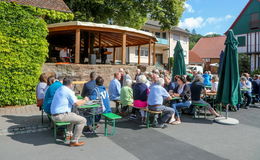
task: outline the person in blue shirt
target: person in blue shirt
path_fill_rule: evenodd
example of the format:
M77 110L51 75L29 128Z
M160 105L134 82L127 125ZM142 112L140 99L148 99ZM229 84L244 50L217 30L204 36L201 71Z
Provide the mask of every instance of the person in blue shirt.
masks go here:
M120 95L121 89L121 85L119 81L121 77L121 74L118 72L114 74L114 79L112 80L111 81L109 85L109 96L110 100L115 102L116 104L116 113L119 113L119 105Z
M158 118L158 124L154 127L159 128L166 128L167 126L165 123L169 120L171 124L172 123L171 119L172 120L174 116L174 109L163 105L163 100L171 100L172 98L166 90L162 87L164 84L164 79L160 78L159 78L157 82L151 88L150 92L148 96L148 106L150 110L157 111L162 111L163 116L160 118Z
M207 86L211 86L211 78L209 74L208 75L208 71L204 71L206 72L203 74L204 81L204 85Z
M259 75L254 75L252 83L252 94L256 96L251 98L254 98L252 100L252 104L256 104L254 103L259 102L260 88L260 82Z
M102 106L101 109L100 113L111 113L110 102L108 94L106 90L105 86L103 86L104 82L104 79L102 77L98 76L95 81L96 81L96 86L89 97L91 101L92 100L100 100L101 106ZM87 130L86 132L91 133L95 132L94 131L92 127L93 123L93 116L87 116ZM95 118L95 122L99 122L101 118L101 115L96 115Z
M80 142L78 141L82 133L82 131L86 123L86 119L84 117L80 116L75 113L71 112L73 106L79 106L84 104L89 100L87 97L82 100L77 100L75 94L72 90L73 87L72 80L68 78L64 78L63 81L63 86L56 90L53 99L51 106L51 110L52 118L54 121L67 122L71 122L71 124L67 126L66 140L70 140L70 146L81 146L85 144L84 142ZM73 128L74 130L74 135L73 132Z
M96 86L96 80L95 82L96 77L96 73L95 72L91 72L90 75L90 81L84 84L81 95L83 97L89 97L91 94L93 90Z
M44 100L43 107L45 113L49 114L51 113L50 110L51 104L55 93L57 89L61 87L62 85L63 84L59 81L57 79L54 83L49 86L46 92Z

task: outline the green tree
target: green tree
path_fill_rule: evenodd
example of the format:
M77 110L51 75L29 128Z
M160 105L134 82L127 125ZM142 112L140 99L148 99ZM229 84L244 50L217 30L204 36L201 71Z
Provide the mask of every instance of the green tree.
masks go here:
M108 23L108 20L112 20L114 24L119 25L131 27L139 29L142 27L147 20L147 18L159 21L162 26L162 30L169 29L173 26L177 25L182 14L184 10L184 4L185 0L137 0L84 0L86 1L78 0L65 0L65 2L75 14L75 20L87 21L99 23Z
M46 39L48 32L47 25L44 19L53 20L57 21L63 18L69 20L73 18L73 14L65 14L54 11L28 6L23 6L11 3L0 1L0 85L0 106L16 105L35 104L35 87L38 82L38 78L41 73L42 66L46 59L48 51L48 43Z

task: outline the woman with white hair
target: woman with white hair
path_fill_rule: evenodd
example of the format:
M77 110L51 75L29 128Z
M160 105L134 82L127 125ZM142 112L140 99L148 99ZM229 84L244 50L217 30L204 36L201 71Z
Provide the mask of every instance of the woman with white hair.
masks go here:
M201 98L201 93L206 93L205 85L203 84L204 80L202 76L200 75L196 75L192 84L191 85L190 89L191 91L191 97L192 103L194 103L207 104L207 108L211 113L217 117L221 116L212 108L210 104L206 102L202 99Z
M133 91L131 87L132 83L132 80L127 79L125 83L125 87L124 85L122 89L121 88L120 97L120 101L122 105L122 109L121 112L124 113L129 107L130 106L133 104Z
M137 82L133 87L133 89L134 107L140 108L144 108L147 107L147 101L149 90L148 86L145 84L147 81L146 76L144 75L140 75L137 80ZM135 116L137 109L135 108L133 108L132 113L130 117L130 118L134 119L136 118L136 114ZM142 122L145 122L145 115L143 110L140 110L141 115L142 119Z

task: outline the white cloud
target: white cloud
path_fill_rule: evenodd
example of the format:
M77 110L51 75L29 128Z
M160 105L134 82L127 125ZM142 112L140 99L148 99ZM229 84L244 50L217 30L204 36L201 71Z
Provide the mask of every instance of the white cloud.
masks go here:
M228 15L225 16L225 20L227 20L233 18L233 16L228 14Z
M206 36L207 35L218 34L215 32L209 32L204 35Z
M187 12L192 13L194 13L195 12L190 4L189 4L185 2L184 4L184 8L185 8Z
M183 20L185 21L180 21L178 25L180 27L186 29L193 30L191 29L201 28L203 25L204 19L201 17L195 17L197 18L190 17L192 18L187 18Z
M233 16L228 14L229 15L227 15L223 17L209 17L205 19L201 17L194 17L186 18L182 21L179 22L178 26L184 29L188 29L190 30L194 29L201 28L208 25L213 25L217 26L217 24L226 23L223 21L226 21L232 18L233 18Z
M219 18L217 17L210 17L205 20L205 24L215 24L222 21L224 19L220 17Z

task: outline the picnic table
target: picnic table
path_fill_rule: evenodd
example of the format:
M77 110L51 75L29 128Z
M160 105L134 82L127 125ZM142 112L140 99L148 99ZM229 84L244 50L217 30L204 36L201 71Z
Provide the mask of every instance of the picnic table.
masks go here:
M90 115L91 114L93 118L93 128L95 131L95 116L99 114L98 112L97 114L97 108L101 107L101 105L97 102L99 101L89 101L83 105L79 106L78 109L83 110L87 109L91 110L91 111Z

